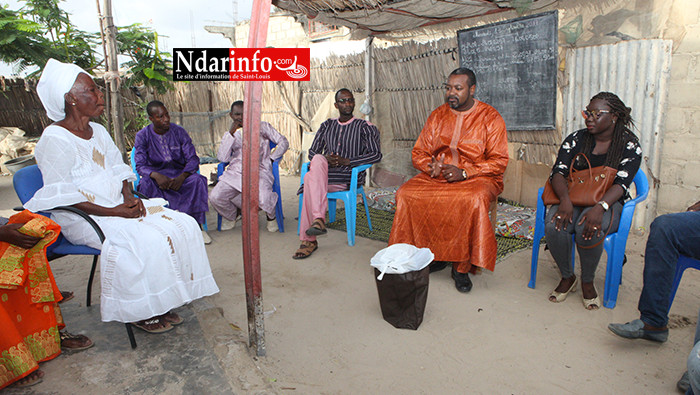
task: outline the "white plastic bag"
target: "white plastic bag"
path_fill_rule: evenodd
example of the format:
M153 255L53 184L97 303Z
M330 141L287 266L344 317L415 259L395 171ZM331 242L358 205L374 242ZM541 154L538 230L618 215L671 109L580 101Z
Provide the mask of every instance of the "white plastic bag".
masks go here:
M434 259L434 255L429 248L418 248L412 245L403 243L398 243L378 251L370 260L371 265L381 272L377 279L382 280L385 273L394 274L400 274L423 269Z

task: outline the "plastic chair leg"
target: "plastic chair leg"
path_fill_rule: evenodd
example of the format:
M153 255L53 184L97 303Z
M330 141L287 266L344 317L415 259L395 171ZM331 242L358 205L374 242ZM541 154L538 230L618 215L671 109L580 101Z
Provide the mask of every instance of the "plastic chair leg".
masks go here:
M284 218L282 206L281 197L279 197L277 202L275 210L276 219L280 233L284 233Z
M207 232L208 232L208 227L206 217L205 218L204 224L202 224L202 229Z
M303 193L302 193L300 194L299 195L298 213L297 222L297 233L299 236L300 232L300 222L302 211L303 197Z
M356 209L357 211L356 201L344 201L345 205L346 221L346 227L348 242L349 246L354 246L355 242L356 220Z
M90 307L91 303L91 290L97 263L99 256L95 255L93 259L93 262L90 273L87 288L87 295L86 306Z
M539 253L541 240L543 236L538 234L536 229L533 241L533 247L531 259L531 267L530 280L527 287L534 289L536 286L536 278L537 274Z
M364 191L361 191L361 195L363 200L366 216L369 229L370 231L374 230L372 228L370 215L369 211L366 197Z
M222 220L222 216L219 214L217 214L217 231L221 231Z
M694 268L700 270L700 260L696 260L685 256L679 256L675 271L673 283L670 295L669 304L669 313L680 283L682 278L683 272L688 268Z
M328 207L329 223L331 223L335 221L336 217L336 208L337 200L335 199L328 199ZM347 208L346 211L347 213Z

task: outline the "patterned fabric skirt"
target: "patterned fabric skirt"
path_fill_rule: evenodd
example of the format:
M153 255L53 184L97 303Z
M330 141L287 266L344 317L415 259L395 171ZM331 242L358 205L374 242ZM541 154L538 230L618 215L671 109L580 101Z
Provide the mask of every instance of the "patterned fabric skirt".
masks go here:
M36 246L29 250L22 249L4 242L0 242L0 388L7 386L37 370L38 363L55 358L60 354L60 343L59 330L64 327L60 311L56 304L61 298L46 257L45 248L57 238L60 228L51 219L25 211L10 218L10 223L25 223L22 229L24 233L43 238Z

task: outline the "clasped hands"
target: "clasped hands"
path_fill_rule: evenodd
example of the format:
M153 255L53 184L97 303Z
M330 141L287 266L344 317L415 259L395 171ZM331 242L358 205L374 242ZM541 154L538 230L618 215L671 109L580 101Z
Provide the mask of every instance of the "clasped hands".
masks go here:
M337 154L333 153L333 154L324 155L328 163L329 167L348 166L350 165L350 159L342 157Z
M431 163L427 164L432 178L435 178L441 175L447 181L451 183L453 182L462 181L466 179L463 175L463 170L453 165L444 163L444 154L441 154L437 159L433 156L431 156Z
M125 194L124 202L121 204L113 208L114 211L112 215L125 218L138 218L146 216L147 212L142 200L138 198L131 195L127 196Z
M178 191L181 187L184 181L188 176L189 174L185 172L174 178L171 178L157 172L151 172L150 176L156 183L161 190L171 190Z

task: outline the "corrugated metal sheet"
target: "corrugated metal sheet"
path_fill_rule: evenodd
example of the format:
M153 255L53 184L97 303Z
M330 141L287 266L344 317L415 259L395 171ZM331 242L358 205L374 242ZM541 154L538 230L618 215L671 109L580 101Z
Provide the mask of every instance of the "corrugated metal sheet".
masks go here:
M591 97L601 91L608 91L617 94L627 106L632 108L632 117L635 122L643 151L643 161L641 167L648 176L650 183L650 191L649 196L642 206L637 206L633 227L648 226L656 215L656 206L658 187L653 180L659 176L661 145L671 65L672 40L639 40L621 42L616 44L576 48L568 50L566 58L567 85L563 90L564 114L562 131L564 136L586 126L580 112L589 102Z

